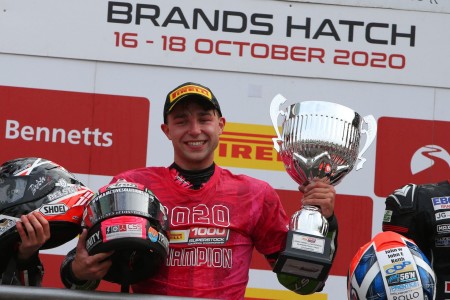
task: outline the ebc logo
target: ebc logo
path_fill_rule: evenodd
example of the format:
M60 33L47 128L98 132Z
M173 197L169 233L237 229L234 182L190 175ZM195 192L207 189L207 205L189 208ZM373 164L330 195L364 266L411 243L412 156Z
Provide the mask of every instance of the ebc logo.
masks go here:
M284 166L278 154L274 148L272 139L276 134L274 128L271 126L256 125L252 124L227 123L224 131L220 138L220 142L215 154L216 160L219 165L234 167L285 171Z
M447 135L450 130L450 122L383 117L378 120L376 159L375 182L375 194L380 197L385 197L406 183L413 182L418 184L441 181L444 179L442 174L450 174L450 140Z
M450 196L447 196L443 197L434 197L431 199L433 204L434 210L449 209L450 207Z
M0 86L0 106L9 108L0 110L0 141L2 148L0 155L0 161L6 161L15 157L26 157L31 156L50 157L72 172L77 173L103 175L114 175L124 170L145 166L146 162L149 115L149 102L147 98L99 94ZM134 155L128 155L132 151Z

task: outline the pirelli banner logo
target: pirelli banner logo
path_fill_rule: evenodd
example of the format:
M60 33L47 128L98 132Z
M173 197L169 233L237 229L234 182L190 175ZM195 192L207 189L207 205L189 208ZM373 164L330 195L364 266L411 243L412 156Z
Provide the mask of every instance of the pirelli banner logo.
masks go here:
M224 131L220 138L219 146L216 151L215 156L216 162L220 165L232 167L248 168L283 171L284 167L277 151L273 147L272 139L276 136L273 126L269 126L237 123L227 123Z

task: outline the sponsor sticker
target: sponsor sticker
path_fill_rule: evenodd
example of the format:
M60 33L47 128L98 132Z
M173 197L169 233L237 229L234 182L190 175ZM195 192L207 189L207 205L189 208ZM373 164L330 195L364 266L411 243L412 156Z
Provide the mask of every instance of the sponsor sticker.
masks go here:
M443 211L445 212L441 212L435 213L435 215L436 221L448 219L450 219L450 211Z
M294 232L292 240L292 248L312 252L324 254L325 243L325 239L321 238L308 236L307 235L295 234Z
M412 298L404 298L406 299L422 299L423 295L422 286L418 278L418 271L411 253L406 247L398 247L375 252L379 263L382 266L381 271L382 277L385 285L389 287L386 292L389 299L402 299L407 296Z
M11 228L15 226L16 222L17 221L21 219L5 215L0 215L0 234L4 233L5 232Z
M96 245L101 242L101 234L100 230L97 230L87 239L86 244L86 249L89 251Z
M393 211L389 210L385 210L384 216L383 218L383 222L391 222L391 218L392 218Z
M431 198L434 209L435 210L450 209L450 196L445 196L443 197L435 197Z
M115 217L102 221L101 226L102 233L105 241L121 238L145 238L145 230L146 220L143 218L131 216L122 216L118 217Z
M58 204L47 204L42 206L39 210L43 215L61 215L66 213L68 209L67 205L63 204L65 203L60 203Z
M450 233L450 224L440 224L438 225L437 226L437 232L440 234L446 233Z
M442 238L437 238L435 239L435 243L436 247L449 247L450 245L450 237L440 237Z

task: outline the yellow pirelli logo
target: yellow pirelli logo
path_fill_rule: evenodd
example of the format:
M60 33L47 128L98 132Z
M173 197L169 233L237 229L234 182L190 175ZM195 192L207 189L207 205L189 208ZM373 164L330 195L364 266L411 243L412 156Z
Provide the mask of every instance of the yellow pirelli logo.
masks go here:
M187 239L185 232L186 231L180 231L173 230L169 232L170 242L177 242L186 241Z
M187 93L192 94L198 94L206 97L211 100L212 96L210 92L206 89L196 85L188 85L180 88L176 90L171 93L169 98L171 103L179 97Z
M272 138L276 137L275 129L271 126L235 123L226 123L224 131L220 138L219 145L215 153L215 160L219 165L231 167L248 168L284 171L284 166L278 154L274 148Z

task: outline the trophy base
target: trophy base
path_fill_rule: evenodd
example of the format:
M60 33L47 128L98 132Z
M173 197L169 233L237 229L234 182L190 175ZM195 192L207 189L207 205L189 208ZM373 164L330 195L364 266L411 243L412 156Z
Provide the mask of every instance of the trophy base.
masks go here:
M332 264L331 245L331 239L326 237L320 237L304 233L289 231L287 237L286 248L280 255L273 270L276 273L282 273L296 276L309 278L322 281L326 279Z

